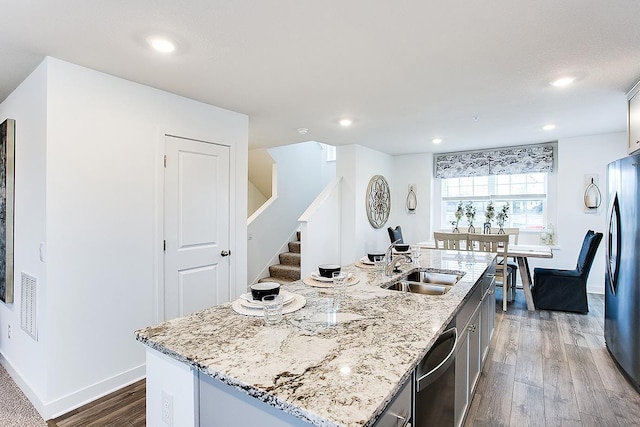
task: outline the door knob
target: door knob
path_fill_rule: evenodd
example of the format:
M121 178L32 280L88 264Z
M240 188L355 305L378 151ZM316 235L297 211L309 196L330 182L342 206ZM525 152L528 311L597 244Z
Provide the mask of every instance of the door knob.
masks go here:
M224 251L221 251L221 255L222 257L226 257L230 255L230 251L226 250L222 250Z

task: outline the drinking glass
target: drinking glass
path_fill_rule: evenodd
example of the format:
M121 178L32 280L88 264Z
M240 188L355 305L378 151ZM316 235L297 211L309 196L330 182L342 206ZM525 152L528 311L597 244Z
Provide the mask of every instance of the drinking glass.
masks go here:
M376 273L381 274L383 273L385 265L385 256L383 255L378 255L374 256L374 261L375 269Z
M262 298L264 313L264 319L266 325L274 325L278 323L282 320L283 302L283 297L279 295L268 295Z
M420 246L418 245L411 245L410 249L411 251L411 257L413 264L417 265L419 260L420 254Z
M341 299L346 289L346 284L348 273L343 271L338 272L333 272L332 276L337 296Z

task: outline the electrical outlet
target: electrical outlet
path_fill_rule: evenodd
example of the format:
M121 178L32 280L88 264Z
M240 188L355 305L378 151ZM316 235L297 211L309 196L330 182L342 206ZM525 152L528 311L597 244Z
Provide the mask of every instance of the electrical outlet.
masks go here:
M8 328L8 339L11 339L11 326L9 323Z
M161 418L163 422L169 426L172 426L173 416L173 396L165 391L163 390L161 393Z

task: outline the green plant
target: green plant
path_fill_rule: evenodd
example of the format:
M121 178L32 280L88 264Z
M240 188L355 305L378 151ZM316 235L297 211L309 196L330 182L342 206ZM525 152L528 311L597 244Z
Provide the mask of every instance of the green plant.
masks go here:
M491 201L487 204L485 212L485 222L489 223L493 223L492 222L495 217L495 210L494 206L493 201Z
M453 225L456 229L458 226L459 222L461 219L463 215L463 203L464 202L460 201L457 206L457 208L454 214L454 215L456 219L452 221L451 220L451 225Z
M465 214L470 227L473 225L473 222L475 218L476 213L476 209L472 202L468 201L465 206Z
M505 203L502 208L500 212L496 215L497 224L498 224L501 229L504 225L509 216L508 214L509 210L510 207L508 203Z

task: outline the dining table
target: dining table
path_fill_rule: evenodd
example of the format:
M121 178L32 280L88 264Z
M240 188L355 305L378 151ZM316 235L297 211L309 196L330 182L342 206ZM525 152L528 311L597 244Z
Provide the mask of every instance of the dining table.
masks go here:
M552 247L547 245L523 245L509 244L508 249L507 257L511 257L515 258L518 265L527 307L528 311L535 311L535 306L532 295L531 290L532 281L530 268L529 267L528 258L544 258L548 259L553 258L553 254Z

